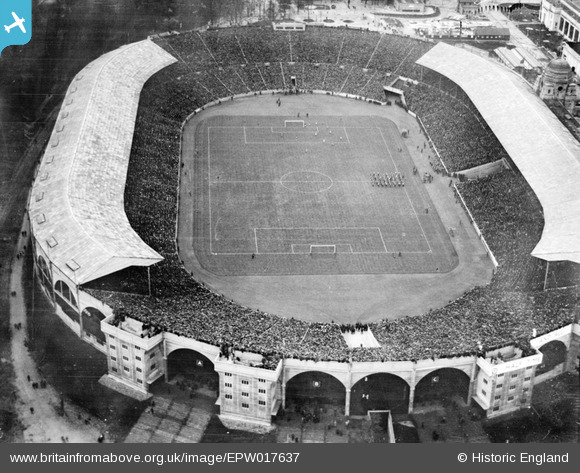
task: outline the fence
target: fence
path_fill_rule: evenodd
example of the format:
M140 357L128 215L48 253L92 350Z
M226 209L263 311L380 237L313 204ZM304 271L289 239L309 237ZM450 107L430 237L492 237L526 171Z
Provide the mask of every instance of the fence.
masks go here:
M457 188L455 184L453 184L454 191L461 201L462 205L468 216L470 221L474 228L484 247L494 266L494 272L499 265L491 250L486 242L484 237L474 219L461 194Z

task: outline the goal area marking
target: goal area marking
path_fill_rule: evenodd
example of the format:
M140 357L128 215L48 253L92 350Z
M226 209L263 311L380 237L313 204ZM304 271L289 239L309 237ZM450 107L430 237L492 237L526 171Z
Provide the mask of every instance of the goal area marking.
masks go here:
M304 127L306 126L304 120L284 120L284 127L288 128L289 127L293 127L297 126Z
M339 244L317 244L297 243L295 244L291 244L291 253L294 254L326 255L335 255L338 253L355 253L353 250L352 245L347 243Z

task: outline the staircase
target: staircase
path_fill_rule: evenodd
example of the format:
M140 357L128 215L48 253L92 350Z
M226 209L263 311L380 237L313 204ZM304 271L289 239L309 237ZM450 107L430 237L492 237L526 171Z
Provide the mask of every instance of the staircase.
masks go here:
M185 403L162 397L153 397L153 407L146 409L125 439L125 443L199 443L211 418L211 409L203 407L193 407Z

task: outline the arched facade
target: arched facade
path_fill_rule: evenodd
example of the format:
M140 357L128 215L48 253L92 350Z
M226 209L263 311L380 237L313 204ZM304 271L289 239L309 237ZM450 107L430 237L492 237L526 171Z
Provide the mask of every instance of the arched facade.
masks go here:
M68 285L62 280L57 280L54 286L56 302L67 316L75 322L80 323L78 309L78 304L75 296Z
M543 355L542 363L536 368L536 375L541 375L555 369L560 365L564 365L566 361L568 349L562 341L558 340L553 340L540 347L539 350Z
M286 407L290 404L303 405L332 404L339 407L345 406L346 392L345 387L341 381L330 374L319 371L305 371L294 376L290 379L286 381Z
M370 410L389 410L396 414L407 414L409 407L410 386L405 380L398 376L388 373L376 373L364 377L351 387L351 394L350 415L365 415Z
M428 373L415 385L415 406L422 404L450 402L455 397L461 398L465 402L469 402L468 398L470 382L469 376L462 370L455 368L443 368Z
M98 342L103 343L105 342L105 336L101 329L101 321L105 320L105 315L99 310L93 307L85 307L81 313L82 325L85 336L93 336Z
M38 271L42 282L44 286L50 290L52 290L52 279L49 267L44 257L39 255L37 262Z
M194 388L202 386L207 388L211 391L218 393L219 389L219 376L215 369L214 363L208 357L197 351L186 348L181 349L176 349L167 355L166 372L166 378L171 382L177 376L180 382L184 383L189 387Z

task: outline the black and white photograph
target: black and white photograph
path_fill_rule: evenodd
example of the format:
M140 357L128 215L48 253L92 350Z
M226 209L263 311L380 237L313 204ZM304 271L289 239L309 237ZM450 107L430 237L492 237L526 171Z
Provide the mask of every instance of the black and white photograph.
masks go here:
M0 444L323 444L559 444L564 449L516 462L570 467L580 426L580 0L3 0L0 4L0 332ZM466 465L496 461L469 454Z

